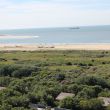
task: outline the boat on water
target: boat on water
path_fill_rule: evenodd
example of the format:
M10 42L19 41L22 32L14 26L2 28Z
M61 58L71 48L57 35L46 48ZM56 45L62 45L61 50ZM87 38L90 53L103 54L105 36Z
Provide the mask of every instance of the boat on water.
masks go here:
M71 27L68 29L80 29L80 27Z

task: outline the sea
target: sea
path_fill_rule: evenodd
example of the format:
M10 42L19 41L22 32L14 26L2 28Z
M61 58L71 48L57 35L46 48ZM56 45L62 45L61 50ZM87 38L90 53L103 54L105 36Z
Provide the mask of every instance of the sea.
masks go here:
M30 36L30 37L25 38L27 37L22 38L20 37L19 39L17 38L5 38L5 36L1 39L0 37L0 44L75 44L98 43L110 43L110 26L108 25L104 26L88 26L72 27L66 27L50 28L40 28L24 29L20 29L4 30L0 30L0 35L13 35L18 37L21 36Z

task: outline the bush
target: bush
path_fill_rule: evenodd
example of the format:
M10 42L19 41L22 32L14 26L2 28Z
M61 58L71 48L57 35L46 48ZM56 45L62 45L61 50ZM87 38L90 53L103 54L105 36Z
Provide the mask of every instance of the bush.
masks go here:
M92 76L86 76L78 78L76 82L79 84L82 84L92 86L98 85L104 88L108 88L109 87L108 82L104 79L100 77Z
M24 94L28 93L31 86L31 82L30 81L20 80L16 80L12 82L11 82L9 86L11 88L16 91L20 92L20 93Z
M13 106L14 107L23 107L27 108L29 104L29 99L27 97L23 96L18 97L16 96L17 97L12 97L8 99L7 98L7 103Z
M31 109L27 109L23 107L15 107L10 110L29 110Z
M67 62L66 65L71 66L73 64L71 62Z
M28 97L31 103L36 103L40 101L40 96L39 96L35 93L30 93L29 92Z
M60 102L60 107L63 108L72 109L73 107L73 98L69 97L68 97L64 99Z
M15 70L12 74L13 77L21 78L22 77L27 77L31 75L32 71L32 69L30 68L24 67L22 68L21 68L17 70Z
M78 95L83 98L89 98L96 97L95 90L89 87L85 87L81 92L80 91Z
M46 98L46 100L45 100L47 105L52 107L53 105L54 107L54 98L50 95L49 94Z
M68 89L68 92L76 94L81 90L80 85L76 84L74 84L69 86L68 85L67 91Z
M11 73L17 69L17 67L15 66L8 66L10 65L6 66L0 67L0 76L11 76Z
M65 75L63 74L57 74L56 76L56 80L61 81L65 79Z
M84 63L80 63L77 65L82 66L86 66L88 65Z
M18 78L30 76L32 72L38 72L38 68L22 67L15 66L13 65L14 66L7 65L9 66L6 65L1 67L0 68L0 76L3 76L16 77Z
M103 103L103 102L97 99L91 99L89 100L81 100L80 103L80 109L83 110L103 110L103 105L102 107Z
M66 97L68 98L66 98L61 101L60 102L60 107L73 110L80 110L79 102L80 102L78 98ZM82 110L82 109L81 108L81 110Z
M0 86L4 87L9 85L10 83L13 79L9 78L11 77L4 76L6 77L0 77Z
M110 110L110 105L108 106L107 106L105 110Z
M50 87L52 88L48 88L46 91L47 94L52 96L52 97L56 98L57 96L61 91L59 87L52 87L54 88Z
M3 103L1 107L0 105L0 110L13 110L11 109L12 107L12 106L8 104L4 103Z
M98 95L101 97L110 97L110 91L103 91Z

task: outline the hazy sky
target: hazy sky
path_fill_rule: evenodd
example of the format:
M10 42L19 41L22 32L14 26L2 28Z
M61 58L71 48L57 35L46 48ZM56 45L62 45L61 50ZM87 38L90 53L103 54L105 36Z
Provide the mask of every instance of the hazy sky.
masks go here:
M110 0L0 0L0 29L9 28L18 28L45 27L52 27L67 26L71 26L90 25L106 25L110 24Z

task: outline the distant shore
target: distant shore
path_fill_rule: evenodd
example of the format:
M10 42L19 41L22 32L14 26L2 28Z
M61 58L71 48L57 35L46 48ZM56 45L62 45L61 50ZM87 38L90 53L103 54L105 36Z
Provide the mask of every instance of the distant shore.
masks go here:
M45 50L110 50L110 44L106 43L108 44L41 44L43 45L39 44L0 44L0 51L30 51Z

